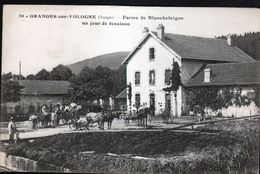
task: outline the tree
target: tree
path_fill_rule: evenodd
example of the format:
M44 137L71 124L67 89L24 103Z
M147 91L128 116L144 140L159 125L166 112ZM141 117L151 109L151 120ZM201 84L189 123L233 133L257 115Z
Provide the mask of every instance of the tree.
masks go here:
M127 66L124 65L120 66L118 69L114 70L110 70L112 71L111 73L112 79L114 86L113 91L113 95L115 96L125 89L127 87L126 84L126 67Z
M35 76L37 81L38 80L49 80L50 78L50 73L45 69L40 70Z
M1 75L1 103L12 102L16 102L20 100L20 93L23 86L19 85L18 81L14 80L13 77L12 73L10 72L11 73Z
M30 80L36 80L36 79L35 75L31 74L25 77L27 78L25 79Z
M72 72L69 68L65 66L60 64L60 65L57 66L53 68L51 72L50 73L50 80L69 80L72 76Z
M23 75L19 75L13 74L12 79L15 80L25 80L25 77Z
M164 90L168 92L169 92L173 91L174 95L174 116L177 116L178 115L177 108L178 105L177 100L177 91L179 88L181 84L181 79L180 72L181 74L180 68L178 63L173 61L173 65L172 65L173 67L171 73L171 86L163 89Z
M76 76L72 78L71 77L70 83L71 81L71 87L69 91L70 96L73 101L83 100L92 101L95 99L104 98L110 97L113 93L115 90L115 85L114 81L115 81L112 75L112 71L108 68L106 67L98 66L96 69L92 69L88 67L83 68L83 70Z
M130 111L131 111L132 102L131 98L132 100L132 87L130 81L128 85L127 84L128 92L128 96Z

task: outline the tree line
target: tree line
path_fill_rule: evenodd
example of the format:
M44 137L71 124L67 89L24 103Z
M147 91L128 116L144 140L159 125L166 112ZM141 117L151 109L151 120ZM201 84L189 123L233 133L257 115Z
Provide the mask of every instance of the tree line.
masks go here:
M21 75L12 74L11 72L6 74L1 75L1 103L10 102L14 102L19 101L19 97L21 90L23 87L19 85L18 80L66 80L70 82L70 86L68 92L69 96L72 101L76 101L83 100L92 101L98 98L106 98L111 96L115 96L123 90L126 86L126 70L125 66L121 66L119 69L113 70L106 67L99 66L94 69L87 67L83 68L81 72L77 75L73 74L71 70L67 67L63 65L58 65L49 72L44 69L41 70L37 73L35 75L31 74L25 77Z

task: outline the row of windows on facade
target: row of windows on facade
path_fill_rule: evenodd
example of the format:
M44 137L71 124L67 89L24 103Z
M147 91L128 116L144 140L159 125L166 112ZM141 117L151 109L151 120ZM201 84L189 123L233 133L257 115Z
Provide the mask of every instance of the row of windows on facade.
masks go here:
M149 84L151 85L155 85L155 81L156 83L155 79L156 75L155 77L155 71L153 70L152 69L149 73ZM171 80L171 71L172 70L168 69L166 70L165 71L165 84L169 85ZM135 71L135 85L140 85L141 74L138 70L136 73Z
M141 105L141 96L138 92L136 95L135 93L135 105L134 103L135 107L139 108L138 107L142 106L146 107L147 105L147 103L143 103L143 105ZM170 110L171 104L171 95L168 93L166 93L165 96L165 107L169 108ZM155 101L155 94L151 93L149 97L150 97L150 107L155 107L156 102ZM161 102L159 102L161 106L162 108L162 106Z

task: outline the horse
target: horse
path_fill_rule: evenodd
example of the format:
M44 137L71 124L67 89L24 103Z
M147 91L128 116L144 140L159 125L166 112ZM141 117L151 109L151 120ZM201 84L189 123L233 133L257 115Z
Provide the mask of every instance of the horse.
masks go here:
M89 131L89 126L90 126L95 123L99 123L98 124L99 129L104 129L103 122L104 116L103 112L93 113L95 112L91 112L87 114L86 117L87 124L87 128Z
M44 128L48 127L48 125L51 125L51 113L49 113L45 115L42 114L42 119L43 117L42 121L42 124Z
M114 119L115 118L120 119L120 115L123 114L119 111L106 111L108 112L103 112L103 117L104 115L102 122L102 124L104 124L104 122L107 122L107 125L108 129L111 129L112 123ZM101 126L105 127L104 126L104 125Z
M150 114L150 110L147 106L146 108L143 108L137 111L136 114L138 122L138 127L140 124L140 122L143 126L147 127L147 119L149 112Z
M138 127L141 123L143 126L147 126L147 118L150 111L150 110L147 106L146 108L142 108L137 111L136 113L132 113L130 110L130 112L125 114L124 121L125 119L125 123L128 127L129 123L129 120L137 120L138 122Z

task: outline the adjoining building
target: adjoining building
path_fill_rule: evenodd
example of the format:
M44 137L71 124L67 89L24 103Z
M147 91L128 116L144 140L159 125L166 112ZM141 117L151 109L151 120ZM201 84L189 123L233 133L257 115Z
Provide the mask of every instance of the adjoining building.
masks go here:
M186 115L190 109L187 101L188 87L194 87L197 85L216 85L217 82L221 83L225 81L230 83L223 86L227 85L238 84L239 76L243 74L244 80L244 85L247 86L259 84L259 76L258 79L254 79L253 84L249 83L250 79L256 75L251 73L254 72L259 75L257 63L254 59L232 44L231 37L228 37L227 40L175 34L165 33L165 27L161 24L157 27L157 32L152 32L145 28L146 34L123 62L122 64L127 64L127 84L131 84L132 91L131 106L128 98L127 103L127 109L129 110L138 106L151 107L152 105L155 109L155 114L157 114L169 104L173 110L177 107L177 116ZM173 62L177 62L181 69L181 77L182 85L177 92L177 105L174 105L174 97L173 93L165 92L163 89L170 86L171 72ZM214 84L214 70L220 70L215 72L221 74L220 76L215 76L216 80ZM250 73L244 74L246 69L251 68ZM233 74L237 74L238 76L229 75L231 68ZM213 72L213 76L209 76L208 72ZM206 78L204 82L204 74Z
M43 80L19 80L19 84L24 87L21 92L20 97L20 105L23 109L25 113L29 112L29 107L32 106L34 107L36 111L39 111L41 107L45 104L51 107L58 102L62 103L66 102L68 95L69 82L67 81L63 81Z
M114 109L119 110L125 110L123 111L127 110L127 102L126 104L127 98L127 88L126 88L118 94L114 99Z

